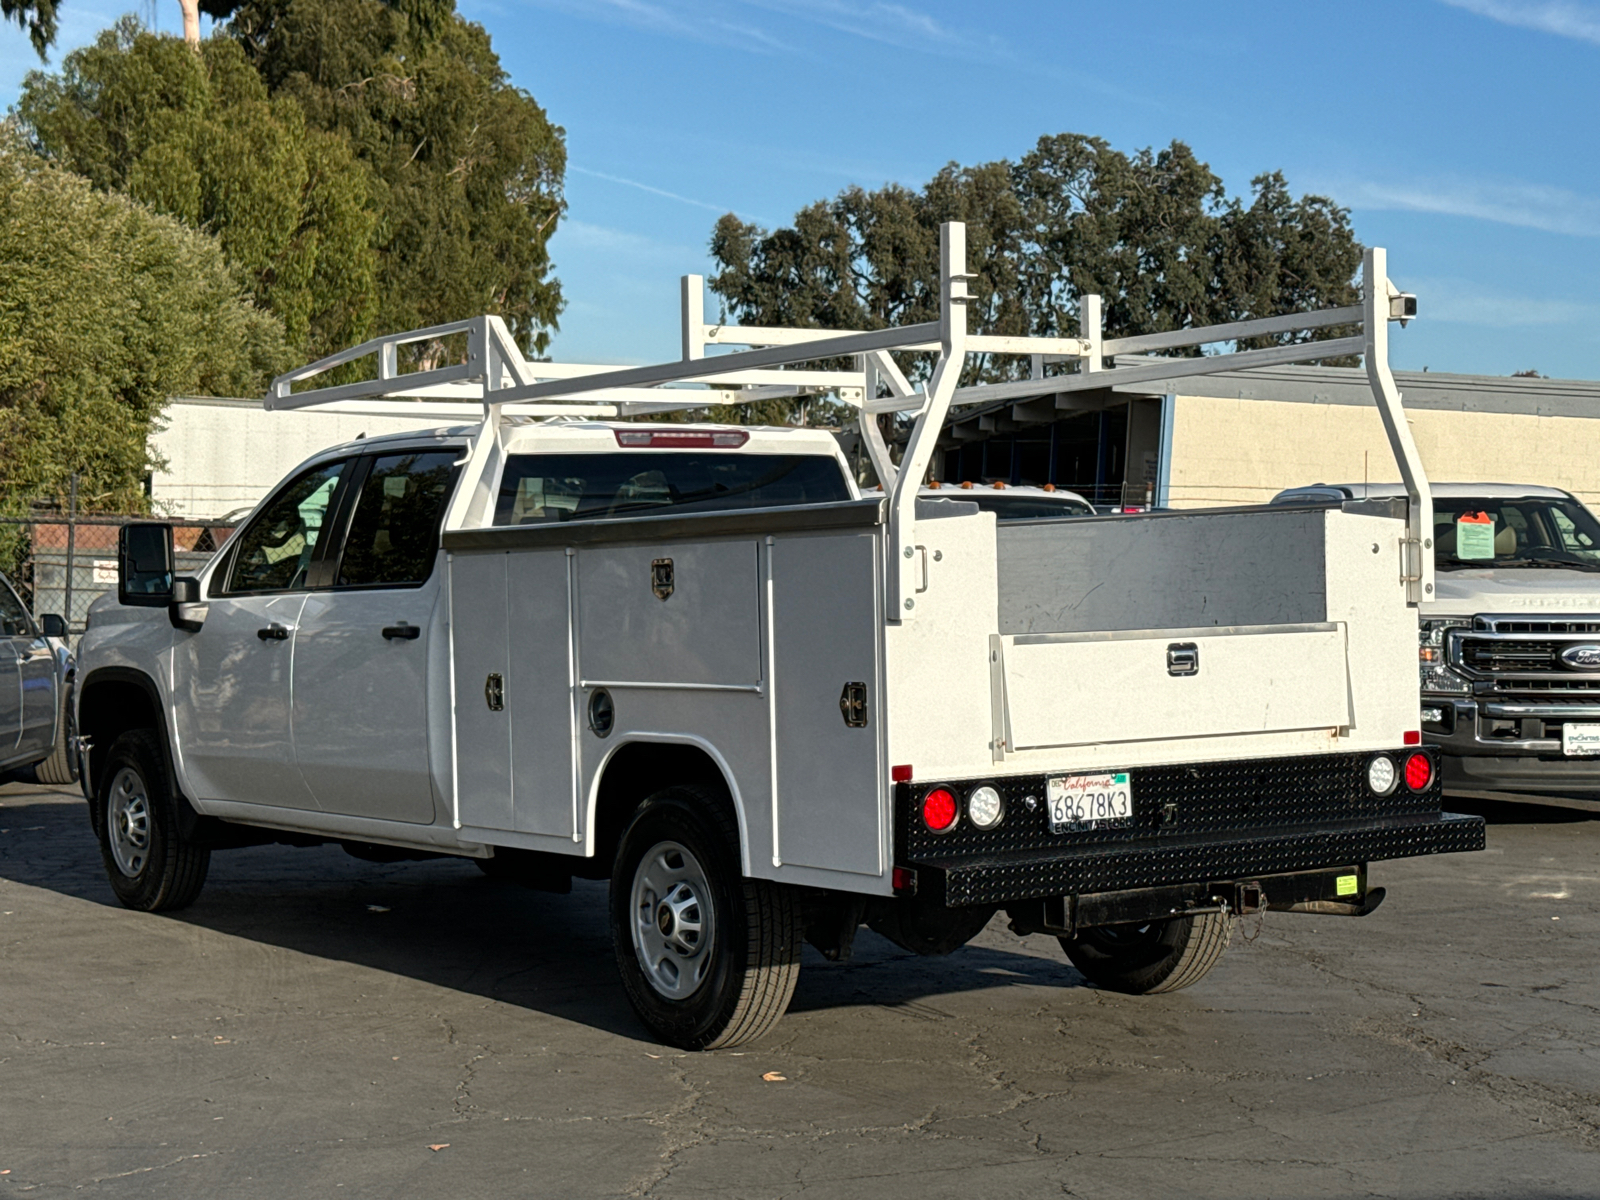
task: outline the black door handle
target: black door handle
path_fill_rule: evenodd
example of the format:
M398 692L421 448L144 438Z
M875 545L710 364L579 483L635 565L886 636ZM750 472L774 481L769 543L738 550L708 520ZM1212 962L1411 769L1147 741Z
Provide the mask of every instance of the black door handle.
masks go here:
M420 628L405 622L382 628L382 635L386 639L416 640L420 634Z
M275 622L266 627L257 631L258 638L263 641L274 640L287 640L290 634L290 630L281 624Z

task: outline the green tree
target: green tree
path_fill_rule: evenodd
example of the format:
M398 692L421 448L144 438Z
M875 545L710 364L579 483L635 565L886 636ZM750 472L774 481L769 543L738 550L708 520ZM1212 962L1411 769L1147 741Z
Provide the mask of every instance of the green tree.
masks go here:
M71 473L78 473L84 507L106 511L139 511L144 507L143 478L152 467L147 436L169 396L185 394L258 395L286 359L282 327L275 317L256 308L215 240L122 196L97 190L86 180L41 161L12 136L0 144L0 510L16 511L35 499L63 499Z
M32 45L42 60L50 46L54 44L58 31L57 6L54 0L0 0L0 15L27 31Z
M1352 303L1361 253L1344 210L1322 196L1293 197L1281 173L1256 177L1249 202L1227 196L1221 180L1182 143L1126 156L1099 139L1063 134L1046 137L1016 163L1003 160L969 167L949 163L918 192L893 183L873 192L855 186L799 211L792 226L770 232L726 214L714 226L710 247L719 269L710 283L731 318L745 323L869 329L937 318L938 228L946 220L967 224L971 329L992 335L1077 336L1079 296L1101 293L1107 336L1126 336ZM972 356L963 382L1010 377L1026 371L1025 361Z
M504 316L526 350L544 352L563 304L546 245L564 211L565 136L528 93L512 85L482 27L457 16L450 0L346 0L334 6L309 0L207 0L206 12L230 18L227 29L244 49L274 97L291 97L302 106L312 127L342 134L377 177L378 326L385 329L419 327L491 311Z
M245 272L257 303L281 317L290 343L301 355L318 356L369 337L376 312L375 186L371 171L353 158L345 137L309 127L299 103L289 97L272 98L237 42L211 38L196 51L179 39L153 35L126 17L91 45L68 55L59 74L29 73L18 110L40 151L105 190L124 193L197 229L215 233L228 257Z

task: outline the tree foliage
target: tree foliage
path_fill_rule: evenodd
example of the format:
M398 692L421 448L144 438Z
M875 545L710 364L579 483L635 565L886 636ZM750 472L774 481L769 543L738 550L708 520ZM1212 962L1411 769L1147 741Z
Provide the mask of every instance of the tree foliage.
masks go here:
M543 352L563 304L546 245L564 208L565 134L527 93L511 85L483 29L456 14L451 0L343 0L333 5L306 0L205 0L200 9L228 22L195 52L179 38L150 35L126 19L91 46L68 57L59 75L30 74L19 109L40 150L108 190L129 194L216 236L248 275L257 299L282 317L296 350L310 357L363 339L375 329L401 330L492 312L503 315L527 351Z
M946 166L919 191L892 184L871 192L856 186L799 210L792 226L768 232L728 214L715 225L710 248L720 270L710 283L732 317L749 324L870 329L937 319L939 226L944 221L966 221L970 282L969 329L997 335L1077 336L1079 296L1102 294L1106 336L1116 337L1273 315L1299 308L1352 304L1362 249L1353 237L1347 211L1320 196L1293 197L1279 172L1255 177L1249 201L1228 197L1221 180L1182 143L1126 156L1098 138L1064 134L1045 137L1021 160ZM1025 361L972 356L964 382L1008 377L1026 370Z
M41 60L45 58L47 50L54 44L58 31L57 5L55 0L0 0L0 16L15 23L29 34L30 41Z
M80 497L86 509L137 511L144 507L143 478L151 467L147 443L149 429L172 394L258 394L286 359L282 328L275 317L256 308L215 240L125 198L94 189L85 179L41 162L13 139L0 146L0 509L15 510L31 500L64 498L71 473L80 473Z
M456 15L451 0L346 0L334 6L312 0L250 0L237 6L212 0L215 9L227 9L229 33L238 41L273 95L296 99L314 127L341 134L376 177L379 328L413 328L492 311L503 316L526 349L538 353L546 348L563 304L546 245L564 211L565 136L528 93L511 84L483 28Z
M319 355L369 337L376 310L371 173L355 160L344 138L309 127L297 101L272 97L238 44L214 37L196 53L180 39L147 33L127 17L91 45L67 56L59 75L29 74L18 110L43 153L107 191L120 192L218 237L224 251L250 281L255 300L281 317L290 343L304 354Z

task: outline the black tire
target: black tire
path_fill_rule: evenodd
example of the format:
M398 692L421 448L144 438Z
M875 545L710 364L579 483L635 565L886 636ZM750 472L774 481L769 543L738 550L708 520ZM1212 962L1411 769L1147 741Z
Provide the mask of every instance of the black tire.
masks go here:
M1120 925L1083 929L1074 938L1060 937L1063 949L1075 968L1091 982L1104 989L1130 994L1155 994L1179 990L1198 982L1217 964L1228 946L1232 921L1228 913L1218 912L1172 918L1143 925Z
M193 902L205 884L211 852L184 837L179 826L178 809L157 733L144 728L124 732L112 745L98 780L93 815L104 863L114 892L125 906L142 912L179 910Z
M50 757L35 765L35 777L39 783L47 785L70 785L78 780L75 757L72 751L74 736L76 732L70 688L62 687L56 742Z
M652 796L637 810L620 841L610 885L610 916L614 949L625 992L639 1017L660 1040L688 1051L729 1047L755 1040L770 1031L788 1008L798 976L804 927L799 906L788 887L741 877L737 824L725 801L704 788L676 785ZM657 872L665 872L656 882L677 880L665 890L651 884ZM670 930L661 924L664 908L678 915L669 915Z

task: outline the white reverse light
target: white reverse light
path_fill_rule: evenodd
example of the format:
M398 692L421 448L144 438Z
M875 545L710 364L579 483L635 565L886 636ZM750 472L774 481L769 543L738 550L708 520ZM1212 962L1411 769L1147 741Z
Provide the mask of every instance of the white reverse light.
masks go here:
M1395 789L1398 781L1398 770L1393 760L1385 755L1378 755L1370 761L1367 776L1369 788L1378 795L1387 795Z
M985 785L972 790L967 800L968 815L973 825L981 829L994 828L1000 821L1003 814L1001 799L997 791L993 787Z

